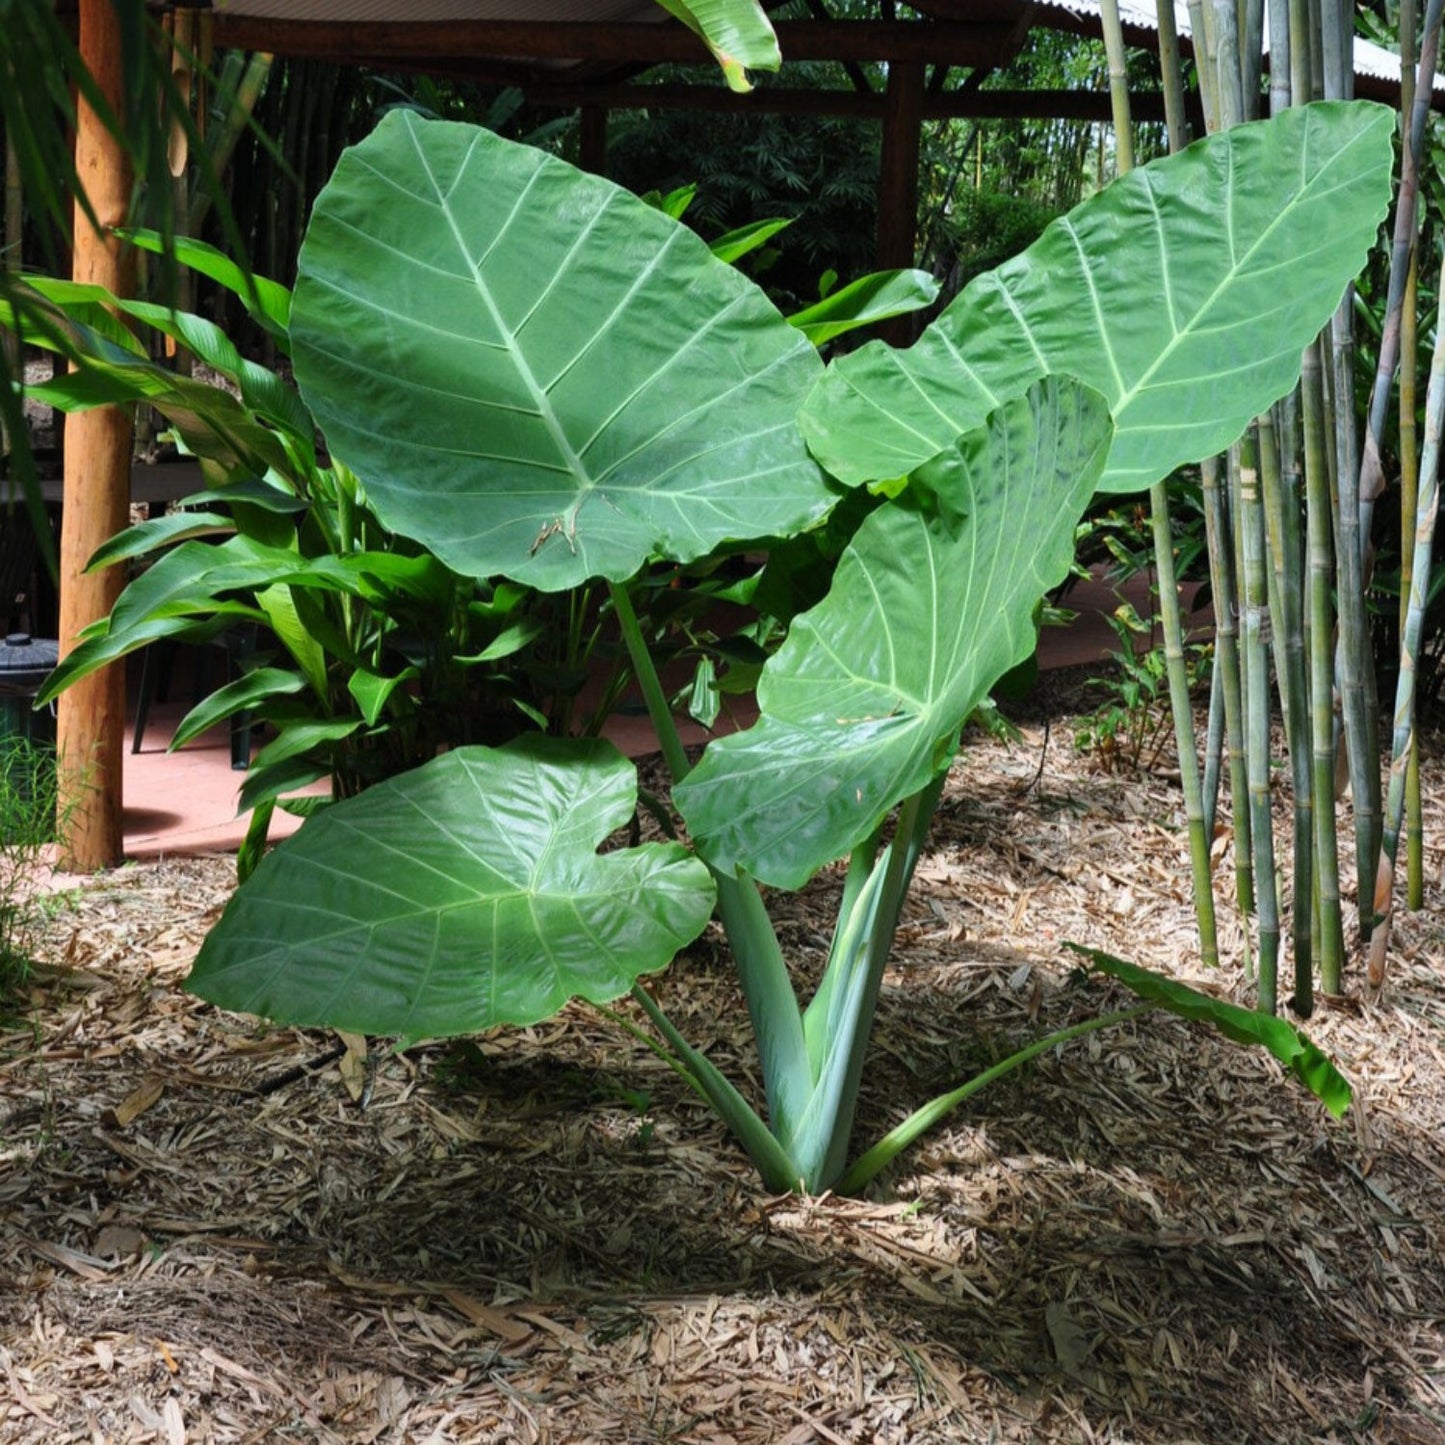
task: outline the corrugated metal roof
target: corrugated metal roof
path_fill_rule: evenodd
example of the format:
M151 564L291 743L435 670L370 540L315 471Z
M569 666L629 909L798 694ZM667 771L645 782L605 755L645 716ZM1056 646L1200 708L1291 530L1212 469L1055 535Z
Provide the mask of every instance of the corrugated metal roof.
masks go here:
M1398 55L1371 41L1357 36L1354 43L1354 69L1357 76L1398 84L1400 79L1400 63ZM1121 21L1125 29L1158 32L1157 8L1146 0L1118 0ZM1065 11L1092 25L1100 23L1100 0L1036 0L1042 7ZM1176 27L1181 39L1192 35L1187 4L1182 0L1176 0L1174 7ZM1436 75L1434 89L1445 93L1445 75ZM1268 33L1266 28L1264 52L1268 53Z

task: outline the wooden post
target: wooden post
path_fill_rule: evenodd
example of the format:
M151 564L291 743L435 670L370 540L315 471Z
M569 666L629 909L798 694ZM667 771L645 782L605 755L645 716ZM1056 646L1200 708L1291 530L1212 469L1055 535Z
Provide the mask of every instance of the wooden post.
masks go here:
M925 69L920 61L893 61L889 64L882 137L877 258L879 270L913 267L916 236L919 156ZM893 346L909 345L916 335L915 318L905 315L879 325L877 333Z
M2 265L7 272L17 273L21 270L23 259L22 233L23 223L23 197L19 159L12 143L12 138L7 134L5 149L4 253ZM19 376L22 352L15 331L7 330L0 342L9 365L0 373L8 377ZM0 456L7 455L12 447L4 423L0 419Z
M580 109L579 138L579 168L592 174L605 175L606 163L608 110L603 106L585 105Z
M122 569L108 568L87 576L83 570L93 550L125 526L128 516L132 418L125 409L104 406L67 419L61 547L60 646L63 656L83 627L109 613L123 582ZM122 766L125 707L124 667L117 663L68 688L59 700L57 733L62 815L68 817L61 862L71 870L88 872L118 864L122 857ZM125 221L133 182L126 152L81 98L78 103L75 171L103 228ZM111 0L80 0L79 55L117 114L121 114L124 79L120 28ZM74 208L73 276L77 281L97 283L122 296L132 290L133 254L105 230L97 231L79 205Z

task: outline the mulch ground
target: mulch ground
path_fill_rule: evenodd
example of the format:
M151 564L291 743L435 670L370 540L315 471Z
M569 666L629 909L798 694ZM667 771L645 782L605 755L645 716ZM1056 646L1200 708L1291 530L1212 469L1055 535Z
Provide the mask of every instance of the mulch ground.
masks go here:
M1339 1124L1268 1060L1157 1013L1050 1053L977 1097L861 1199L768 1197L727 1135L651 1054L594 1011L574 1006L548 1025L358 1058L329 1034L274 1030L191 999L180 987L200 939L230 893L231 861L198 858L130 869L90 882L53 919L46 956L0 1041L0 1441L678 1442L795 1445L837 1441L1445 1442L1445 928L1441 914L1442 765L1437 736L1424 791L1432 801L1427 911L1400 919L1385 992L1367 1000L1359 973L1308 1025L1356 1086L1356 1105ZM1240 924L1221 907L1225 967L1206 975L1196 962L1178 794L1166 775L1106 774L1072 748L1069 724L1025 720L1022 743L971 742L955 769L880 1005L858 1137L874 1137L917 1105L1040 1035L1127 1001L1070 966L1063 939L1104 947L1247 1002ZM653 984L672 1017L738 1080L752 1077L741 1002L718 942L707 937ZM823 876L798 899L777 899L784 942L804 979L820 967L839 880Z

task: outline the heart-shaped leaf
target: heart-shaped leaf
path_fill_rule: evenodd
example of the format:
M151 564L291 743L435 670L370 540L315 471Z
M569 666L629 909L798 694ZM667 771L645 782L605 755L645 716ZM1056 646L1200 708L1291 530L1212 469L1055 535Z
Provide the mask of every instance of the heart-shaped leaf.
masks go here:
M1098 481L1113 430L1103 397L1072 380L1048 378L1005 407L916 474L906 492L865 519L840 562L825 601L795 620L786 643L764 668L757 696L762 716L752 730L713 742L699 765L675 791L676 801L709 861L723 871L745 870L766 883L791 888L868 836L888 808L922 787L952 757L960 725L998 677L1028 654L1035 640L1034 608L1045 591L1064 577L1071 561L1074 525Z
M599 854L596 847L633 815L637 785L633 766L606 742L525 737L500 748L465 747L320 812L269 855L236 895L202 947L187 988L216 1004L289 1023L332 1026L369 1034L433 1037L539 1021L576 996L602 1003L626 992L639 975L662 967L704 928L714 904L714 885L703 864L677 844L651 844Z
M386 525L425 544L463 575L512 577L554 591L596 576L625 580L654 554L689 561L727 540L790 532L824 515L834 497L796 430L796 409L822 368L815 353L750 280L715 258L697 235L607 181L476 128L395 111L361 145L347 152L316 204L301 255L291 322L297 380L334 452L356 471Z
M1222 450L1261 412L1289 390L1299 373L1301 349L1318 332L1363 264L1389 199L1392 113L1378 105L1331 103L1292 109L1270 121L1237 127L1130 173L1056 222L1025 252L972 282L909 350L895 351L875 342L836 362L805 403L801 421L813 453L837 478L853 485L907 475L1038 377L1051 372L1076 375L1106 396L1117 432L1100 488L1114 492L1142 490L1178 466Z

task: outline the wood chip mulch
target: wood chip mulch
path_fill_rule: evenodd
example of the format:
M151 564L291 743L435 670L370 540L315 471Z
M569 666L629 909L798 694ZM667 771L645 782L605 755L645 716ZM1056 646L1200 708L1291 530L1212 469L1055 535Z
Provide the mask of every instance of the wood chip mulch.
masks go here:
M1338 1124L1271 1062L1157 1013L1050 1053L975 1098L862 1199L766 1197L732 1141L659 1062L606 1019L579 1005L542 1027L362 1057L332 1034L278 1030L202 1005L179 988L201 938L231 890L230 859L177 860L96 879L56 914L47 957L0 1037L0 1441L27 1442L694 1442L698 1445L810 1445L830 1442L1361 1441L1445 1445L1445 928L1441 914L1442 758L1428 758L1428 908L1401 918L1386 992L1329 1002L1309 1026L1355 1084L1355 1108ZM858 1137L875 1137L910 1109L1036 1037L1127 1001L1070 966L1063 939L1103 947L1247 1002L1240 926L1221 908L1226 967L1206 975L1196 962L1179 799L1167 776L1103 775L1055 722L1036 786L1044 728L1026 721L1022 743L973 742L956 768L881 1000ZM674 1019L737 1079L751 1078L742 1004L717 941L706 938L653 984ZM839 881L825 876L781 909L783 939L804 977L820 967Z

